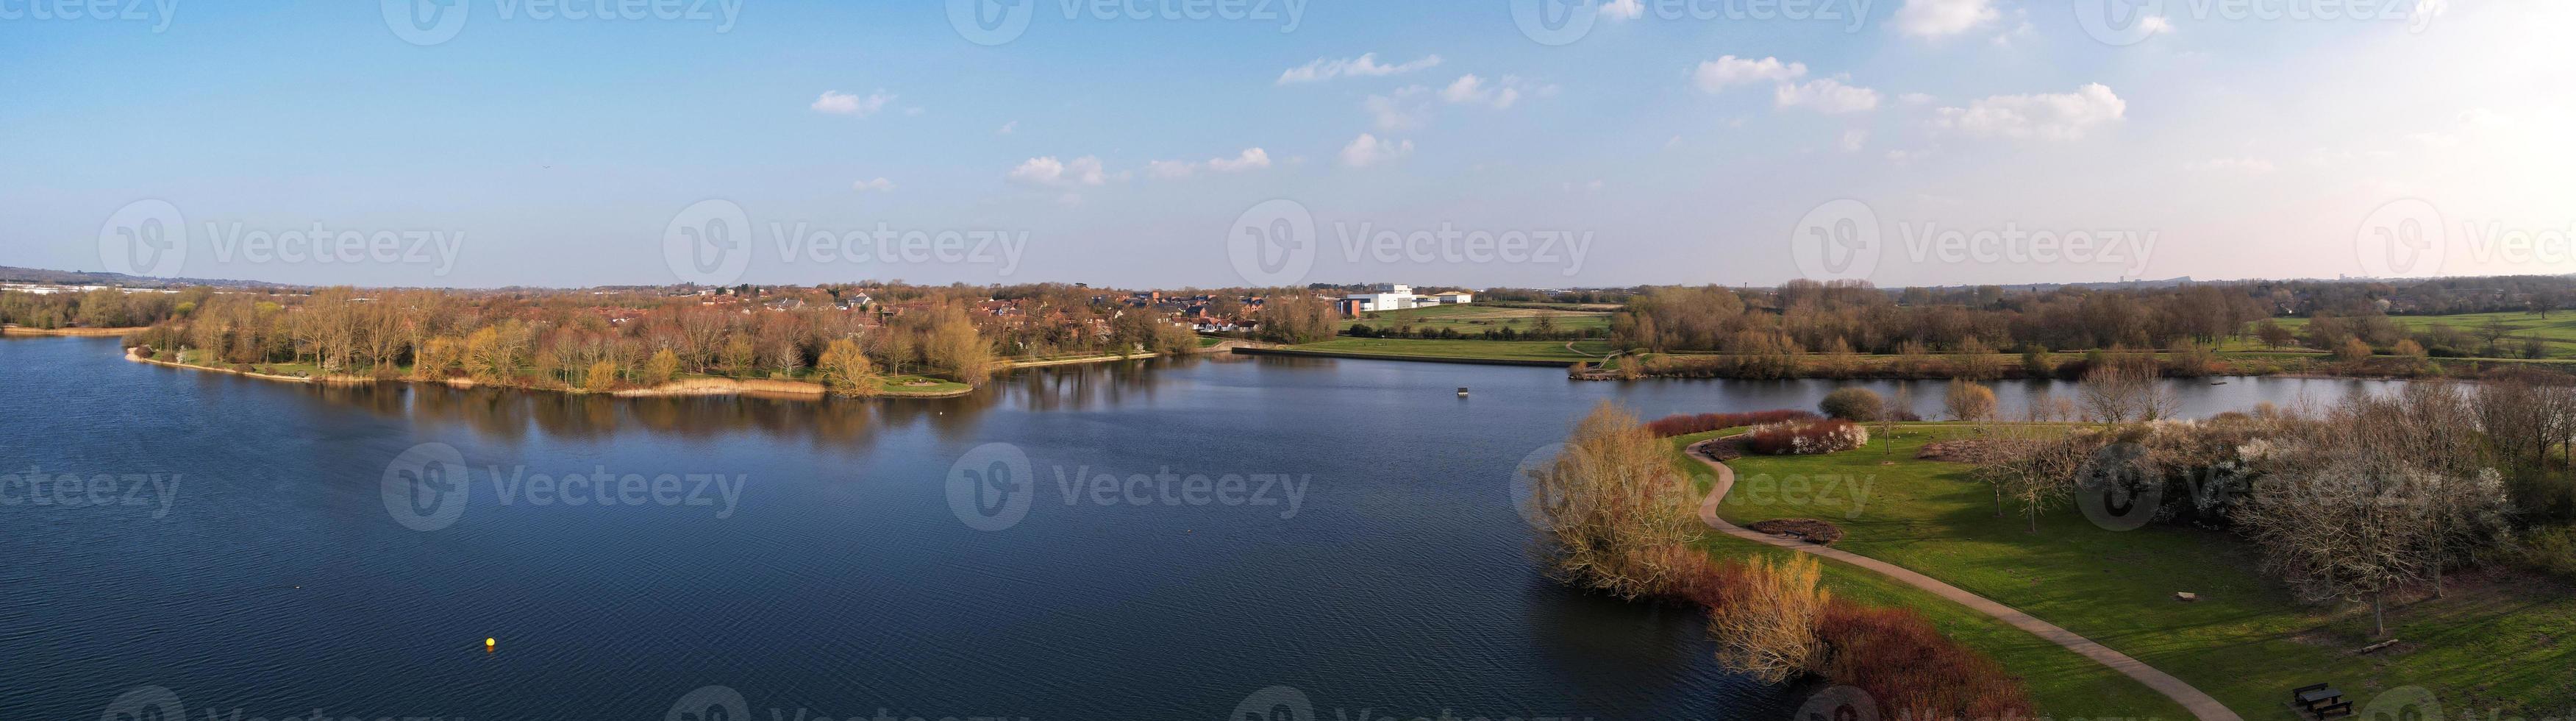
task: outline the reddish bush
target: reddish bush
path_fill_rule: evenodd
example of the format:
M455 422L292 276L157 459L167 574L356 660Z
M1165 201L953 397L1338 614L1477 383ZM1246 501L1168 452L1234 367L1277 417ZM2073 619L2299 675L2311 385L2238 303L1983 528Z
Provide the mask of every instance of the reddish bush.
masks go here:
M2008 675L1997 662L1942 635L1924 616L1909 609L1870 607L1839 598L1831 600L1819 622L1818 635L1829 651L1818 674L1836 684L1858 687L1875 699L1882 718L1942 719L1992 719L2033 717L2032 705L2018 678Z
M1796 420L1814 420L1821 417L1805 410L1781 409L1765 411L1730 413L1676 414L1645 424L1658 437L1672 437L1736 427L1774 423Z
M1829 453L1859 448L1868 442L1868 433L1863 427L1846 420L1833 419L1829 420L1796 420L1757 426L1746 434L1745 445L1750 452L1769 455L1799 455Z
M2032 705L2020 679L2005 672L1998 662L1943 635L1921 614L1911 609L1876 607L1837 597L1829 599L1816 621L1816 638L1826 649L1807 672L1831 684L1852 686L1867 692L1879 707L1880 718L1925 721L2034 718ZM1742 561L1715 561L1693 548L1662 549L1673 556L1667 560L1682 570L1682 580L1672 591L1671 600L1711 608L1744 600L1749 591L1751 569Z

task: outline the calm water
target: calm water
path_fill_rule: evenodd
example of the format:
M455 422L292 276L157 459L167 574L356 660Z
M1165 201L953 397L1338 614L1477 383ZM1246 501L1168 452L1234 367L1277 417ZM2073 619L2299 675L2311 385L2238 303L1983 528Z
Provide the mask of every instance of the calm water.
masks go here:
M117 476L104 504L63 505L59 485L0 484L0 718L94 718L138 686L166 687L190 715L520 718L659 718L737 693L750 717L995 716L1040 719L1226 719L1262 688L1291 686L1325 719L1336 715L1739 719L1783 716L1784 694L1718 669L1692 615L1571 594L1534 573L1508 482L1523 457L1561 438L1570 420L1607 397L1645 414L1810 406L1835 384L1820 382L1571 382L1546 369L1277 358L1234 358L1025 372L964 400L801 403L742 399L613 399L406 387L312 388L122 362L105 339L0 340L0 474ZM2387 386L2354 381L2240 379L2175 389L2194 415ZM384 492L388 467L425 454L451 447L468 468L461 514L440 522L418 498ZM993 519L966 470L1031 479L1025 517ZM534 479L606 474L712 474L726 481L598 490ZM1166 472L1245 477L1243 488L1117 484L1103 493L1080 479ZM2004 408L2062 385L2001 385ZM1938 401L1937 383L1915 391L1927 414Z

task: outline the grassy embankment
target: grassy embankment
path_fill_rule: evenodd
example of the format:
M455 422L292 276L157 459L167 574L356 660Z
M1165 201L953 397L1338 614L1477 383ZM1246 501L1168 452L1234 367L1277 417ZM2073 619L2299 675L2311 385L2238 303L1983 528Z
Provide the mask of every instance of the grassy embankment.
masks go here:
M2367 377L2410 377L2432 375L2473 375L2502 368L2529 366L2576 371L2576 313L2561 313L2545 321L2528 312L2444 316L2391 316L2404 328L2418 331L2443 322L2470 332L2490 318L2502 319L2516 336L2541 336L2550 350L2547 358L2431 358L2418 361L2382 355L2357 364L2339 361L2326 352L2300 348L2269 348L2251 340L2231 340L2213 348L2213 375L2325 375ZM1566 350L1562 341L1509 341L1469 339L1343 338L1283 347L1288 350L1369 357L1464 362L1483 360L1594 362L1610 352L1606 340L1576 341L1576 352ZM1993 353L1975 360L1957 354L1930 354L1928 370L1908 372L1899 370L1908 360L1902 356L1867 354L1844 356L1809 354L1798 357L1799 377L1947 377L1946 369L1974 360L2014 377L2022 376L2023 357L2016 353ZM1584 327L1575 323L1606 324L1606 314L1509 308L1480 310L1475 306L1441 306L1368 314L1373 317L1344 321L1344 327L1361 322L1383 330L1406 322L1418 328L1453 327L1466 334L1507 326L1528 331L1529 314L1548 312L1589 319L1558 322L1561 328ZM1644 368L1703 362L1720 354L1706 353L1631 354L1616 362ZM2053 367L2085 358L2084 350L2050 352L2046 361ZM2274 319L2295 329L2305 325L2305 318ZM2172 353L2158 353L2160 358L2172 360Z
M1498 341L1476 340L1355 338L1342 337L1320 342L1285 346L1287 350L1354 357L1466 362L1480 360L1545 361L1567 364L1597 360L1611 351L1606 341L1574 341L1569 351L1567 341Z
M1814 517L1836 523L1848 534L1836 547L1906 567L2040 617L2181 678L2251 719L2292 719L2283 700L2290 688L2332 682L2361 704L2377 693L2412 684L2434 690L2446 710L2502 711L2506 715L2563 711L2576 701L2576 669L2564 664L2559 639L2576 637L2576 598L2563 583L2516 573L2465 574L2452 580L2445 598L2392 600L2389 619L2398 647L2363 656L2353 652L2371 641L2366 608L2354 604L2304 605L2260 573L2250 547L2231 533L2162 526L2117 533L2097 527L2070 505L2043 511L2035 534L2010 500L1999 519L1990 488L1971 479L1969 465L1913 458L1925 442L1974 433L1960 424L1907 424L1892 438L1875 438L1867 449L1823 456L1747 457L1728 462L1739 477L1720 514L1738 525L1773 518ZM1839 592L1882 595L1885 599L1926 611L1962 640L1989 652L2026 681L2045 711L2055 715L2187 717L2168 701L2101 668L2030 636L1993 622L1953 623L1975 613L1921 593L1894 593L1851 578L1859 570L1827 564ZM1675 438L1674 462L1708 485L1699 465L1679 453L1681 446L1731 430ZM1706 544L1715 553L1779 552L1719 535ZM1866 488L1865 502L1848 493L1815 495L1825 478ZM2198 602L2178 602L2177 591L2198 593ZM1792 498L1800 478L1808 490Z
M2540 338L2544 347L2543 360L2576 360L2576 312L2556 312L2545 318L2534 312L2495 312L2451 315L2421 315L2387 316L2391 322L2408 333L2429 332L2435 325L2446 325L2475 337L2490 322L2498 323L2508 331L2509 337L2504 343L2509 353L2518 352L2521 338ZM2276 322L2296 332L2303 332L2308 322L2307 318L2277 318Z
M1511 329L1518 333L1536 330L1541 317L1559 332L1609 328L1609 312L1519 307L1472 305L1444 305L1396 310L1367 312L1358 317L1346 319L1339 326L1345 330L1354 325L1366 325L1380 330L1408 326L1418 329L1453 329L1463 334L1479 334L1489 330Z

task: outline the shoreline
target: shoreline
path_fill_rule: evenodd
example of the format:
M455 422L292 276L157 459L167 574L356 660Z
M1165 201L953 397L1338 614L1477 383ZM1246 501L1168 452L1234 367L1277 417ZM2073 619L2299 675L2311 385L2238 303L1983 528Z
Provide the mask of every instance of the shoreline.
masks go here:
M92 328L79 327L46 329L30 328L14 324L0 326L0 336L42 336L87 337L123 336L139 333L148 330L148 326L126 327Z
M1577 364L1571 361L1524 359L1381 354L1339 351L1308 350L1291 348L1238 346L1231 350L1232 354L1296 357L1338 358L1368 360L1385 360L1455 364L1563 368Z
M784 400L817 400L832 396L821 384L805 381L703 377L677 379L654 387L598 391L567 387L557 388L516 384L485 383L469 379L380 378L344 375L294 376L183 363L144 357L127 348L124 352L125 360L179 369L220 373L288 383L348 385L383 383L438 385L461 389L488 387L522 391L635 398L717 396L738 396ZM865 396L842 396L854 398L944 399L969 395L977 389L969 387L948 391L926 392L894 392Z
M861 396L832 393L821 384L809 381L769 379L745 379L703 376L676 379L654 387L595 391L574 387L553 387L503 383L488 383L466 378L432 379L408 377L386 378L346 375L296 376L176 362L137 355L136 348L124 348L125 360L173 368L220 373L288 383L353 385L383 382L448 386L459 390L485 386L525 391L562 393L570 395L602 395L625 398L736 396L783 400L813 401L837 395L852 398L942 399L962 397L976 392L976 386L938 391L890 391ZM1131 356L1103 355L1010 362L1002 371L1100 363L1160 357L1158 352ZM117 336L145 329L81 329L100 332L58 333L34 333L30 335L89 336ZM1204 351L1182 355L1213 354L1226 347L1222 344Z
M2032 375L2022 367L2019 355L1995 354L1983 373L1962 373L1948 366L1951 357L1933 354L1934 368L1894 369L1892 356L1863 356L1831 363L1814 356L1801 357L1787 374L1748 376L1713 363L1736 356L1692 353L1618 356L1640 363L1671 362L1675 359L1709 359L1704 366L1656 369L1602 368L1598 360L1550 360L1480 356L1438 355L1311 349L1289 346L1243 347L1231 349L1236 354L1555 368L1565 369L1570 380L1598 381L1669 380L1823 380L1846 381L1883 380L1944 381L1963 378L1982 383L2029 380L2080 380L2051 374ZM2169 380L2282 377L2287 378L2370 380L2482 380L2495 374L2529 371L2576 374L2576 365L2565 361L2500 358L2403 358L2379 355L2364 361L2334 361L2324 354L2266 353L2247 357L2219 356L2206 373L2159 376ZM2084 358L2084 353L2051 353L2052 367Z

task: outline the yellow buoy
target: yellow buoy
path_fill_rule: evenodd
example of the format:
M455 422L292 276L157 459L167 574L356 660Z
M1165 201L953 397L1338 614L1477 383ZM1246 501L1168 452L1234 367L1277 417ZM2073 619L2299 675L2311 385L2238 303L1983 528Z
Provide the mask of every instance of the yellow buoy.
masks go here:
M486 638L486 646L487 652L493 651L496 645L496 638Z

